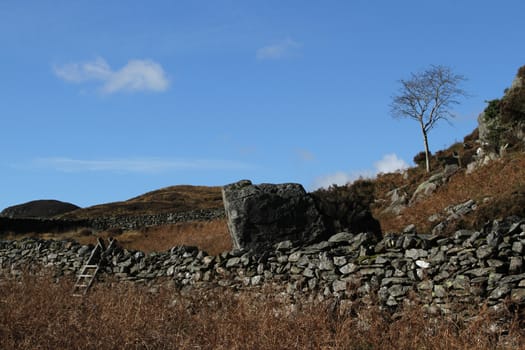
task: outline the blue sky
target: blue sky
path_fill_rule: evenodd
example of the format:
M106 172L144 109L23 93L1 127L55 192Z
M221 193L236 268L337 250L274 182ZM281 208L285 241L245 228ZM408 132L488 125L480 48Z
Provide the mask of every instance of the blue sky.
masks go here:
M363 174L370 175L412 163L412 157L423 149L421 134L415 121L393 119L389 112L390 99L397 89L399 80L432 64L448 65L469 79L463 86L472 96L455 109L457 116L452 125L442 123L430 133L430 148L435 151L462 139L476 127L476 117L484 108L486 100L500 97L525 59L523 40L524 1L449 0L435 1L408 0L390 1L229 1L225 0L201 1L26 1L4 0L0 2L0 127L0 208L36 199L53 198L85 206L126 199L148 191L177 184L220 185L247 178L255 182L300 182L309 190L334 182L344 182Z

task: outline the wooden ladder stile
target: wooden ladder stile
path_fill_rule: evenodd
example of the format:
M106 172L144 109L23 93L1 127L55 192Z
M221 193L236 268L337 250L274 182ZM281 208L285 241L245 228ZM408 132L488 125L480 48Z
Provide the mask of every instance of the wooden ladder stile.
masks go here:
M81 296L85 295L93 283L96 277L107 257L111 254L115 244L115 240L110 238L108 247L106 248L103 240L99 238L96 245L92 251L89 258L80 271L73 289L73 296Z

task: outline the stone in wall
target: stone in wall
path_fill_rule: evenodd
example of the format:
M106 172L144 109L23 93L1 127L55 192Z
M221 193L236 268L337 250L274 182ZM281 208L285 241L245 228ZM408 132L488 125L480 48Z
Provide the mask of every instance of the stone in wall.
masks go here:
M231 235L234 248L261 251L280 241L289 240L293 241L308 242L317 238L325 232L325 227L321 216L315 205L314 200L309 196L301 185L292 183L282 184L266 184L254 185L248 180L243 180L223 187L222 192L229 230Z

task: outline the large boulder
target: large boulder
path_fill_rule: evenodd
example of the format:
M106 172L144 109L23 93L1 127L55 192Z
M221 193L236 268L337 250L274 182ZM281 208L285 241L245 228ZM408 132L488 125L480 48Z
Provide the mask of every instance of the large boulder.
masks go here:
M317 209L313 199L300 184L289 183L285 184L266 184L254 185L248 180L244 180L224 186L222 192L228 226L233 243L234 249L251 249L255 251L263 251L275 243L287 240L305 242L313 241L324 234L326 230L321 215Z

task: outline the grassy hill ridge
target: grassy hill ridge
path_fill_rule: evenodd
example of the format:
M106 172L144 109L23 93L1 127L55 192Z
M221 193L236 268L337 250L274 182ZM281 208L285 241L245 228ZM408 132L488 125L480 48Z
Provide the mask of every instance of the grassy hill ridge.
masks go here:
M56 217L56 218L79 219L90 218L102 216L123 215L149 215L170 212L184 212L203 209L223 208L222 200L221 187L216 187L181 185L177 185L151 191L125 201L116 202L101 204L85 208L78 209Z

